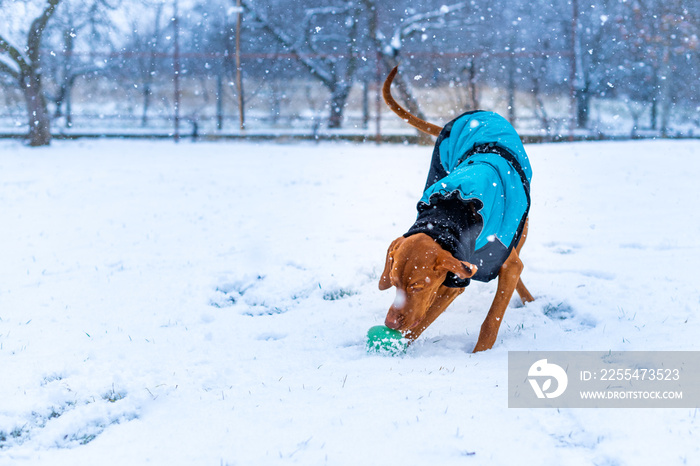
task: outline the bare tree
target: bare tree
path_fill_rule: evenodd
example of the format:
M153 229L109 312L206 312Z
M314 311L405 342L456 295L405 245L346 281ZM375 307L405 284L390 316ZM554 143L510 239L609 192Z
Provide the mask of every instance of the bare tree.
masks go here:
M351 89L358 58L355 50L358 32L358 6L353 2L347 2L337 6L307 8L304 12L304 16L294 33L271 20L263 10L254 7L249 0L243 0L242 4L248 12L248 16L258 22L260 26L285 48L286 52L293 54L313 77L319 80L331 93L328 128L341 128L345 105ZM324 27L311 25L322 23L324 19L330 24L328 28L329 32L325 34Z
M10 42L11 39L0 35L0 58L9 58L9 60L0 60L0 72L11 76L21 89L25 98L29 121L29 145L34 146L42 146L49 145L51 140L50 125L51 121L48 110L42 82L42 74L41 47L43 35L49 21L54 14L61 0L47 0L41 13L32 21L26 37L26 46L22 47Z
M626 55L643 66L636 66L626 63L626 69L634 69L629 78L635 85L633 89L635 97L644 96L646 100L651 101L651 125L653 129L660 129L662 134L666 135L669 129L671 114L679 93L678 82L684 79L678 74L685 65L686 57L697 56L700 19L680 0L671 0L660 3L647 0L635 0L626 5L625 20L621 26L629 49Z
M141 126L145 128L148 124L149 112L151 106L153 94L154 79L158 71L158 64L159 56L165 55L166 51L162 49L163 38L165 27L162 26L164 3L157 3L151 7L153 13L152 26L140 28L136 20L131 28L132 39L128 47L134 52L135 56L133 63L133 72L137 73L141 81L142 105Z
M462 27L472 23L469 19L456 17L454 13L467 7L468 2L461 2L449 6L444 5L437 9L412 15L403 19L391 34L385 34L381 29L378 18L379 6L377 0L360 0L367 11L371 12L369 31L370 38L373 42L375 50L385 72L390 70L399 65L403 43L415 34L423 34L427 31L432 30L458 27ZM398 95L410 113L421 119L427 120L411 90L410 82L406 74L399 73L394 83ZM432 139L424 133L420 133L421 142L431 143Z
M60 11L53 18L44 35L45 41L49 46L53 45L60 50L47 57L43 66L45 79L53 84L45 83L46 95L55 106L54 118L65 116L66 127L72 126L72 91L77 79L83 76L100 74L102 67L94 59L92 54L99 46L109 41L110 31L113 25L105 13L116 8L103 0L92 0L87 2L71 1L62 3ZM90 53L86 54L86 48Z

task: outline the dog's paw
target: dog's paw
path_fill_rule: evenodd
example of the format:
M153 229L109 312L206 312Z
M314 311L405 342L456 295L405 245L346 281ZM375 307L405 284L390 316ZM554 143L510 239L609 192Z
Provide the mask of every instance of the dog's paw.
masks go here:
M5 409L0 419L0 451L22 446L33 448L72 448L90 443L112 426L138 419L141 405L146 400L146 395L130 396L125 389L108 385L87 387L84 380L66 379L60 374L53 374L46 377L38 385L27 388L42 400L29 409L21 404Z
M334 301L343 299L359 294L359 291L354 290L350 288L339 287L335 287L330 289L324 290L322 298L327 301Z
M544 303L542 310L543 314L553 320L567 320L573 318L575 315L574 309L570 305L564 301L557 303Z
M210 305L219 308L229 307L234 305L239 302L239 301L248 290L255 286L258 282L262 281L265 277L261 275L250 276L228 281L224 281L216 287L213 294L210 299Z
M285 313L297 307L302 303L313 297L321 297L326 300L339 300L356 293L348 287L332 286L327 288L322 285L312 271L304 269L297 265L291 263L281 267L268 270L263 273L247 273L237 276L233 275L220 279L209 296L209 305L216 308L224 308L242 315L253 316L267 316Z
M568 330L572 330L576 327L586 327L590 328L595 327L597 323L594 318L584 313L580 313L566 301L543 301L541 305L543 315L554 321L559 322Z

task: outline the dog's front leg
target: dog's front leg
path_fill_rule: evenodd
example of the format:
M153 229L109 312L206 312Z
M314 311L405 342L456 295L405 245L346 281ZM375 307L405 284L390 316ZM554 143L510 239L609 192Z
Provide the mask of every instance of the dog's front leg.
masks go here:
M504 314L519 281L523 266L516 250L514 249L499 271L496 295L489 311L482 325L477 343L473 352L475 352L491 349L496 340L497 336Z

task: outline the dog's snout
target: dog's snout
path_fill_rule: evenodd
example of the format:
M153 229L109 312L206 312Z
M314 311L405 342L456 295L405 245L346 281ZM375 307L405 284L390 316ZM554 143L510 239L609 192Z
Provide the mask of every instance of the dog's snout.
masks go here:
M405 322L404 312L404 308L406 305L406 292L397 287L395 300L390 308L385 321L385 325L391 329L398 330L402 328Z
M400 329L402 325L403 320L402 316L398 315L394 315L393 316L391 312L387 316L385 320L385 324L388 328L396 330Z
M394 308L398 309L402 309L404 306L406 302L406 293L401 289L397 288L396 293L395 299L393 305Z

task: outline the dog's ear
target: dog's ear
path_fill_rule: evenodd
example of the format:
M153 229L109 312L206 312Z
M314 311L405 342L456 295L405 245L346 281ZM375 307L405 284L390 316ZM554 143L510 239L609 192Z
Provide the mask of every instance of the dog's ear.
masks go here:
M385 266L379 281L379 289L383 291L384 290L389 289L392 285L390 278L390 274L393 267L394 260L393 255L396 250L405 239L404 237L399 237L391 243L388 249L385 262Z
M452 273L461 279L467 279L473 277L476 273L478 269L476 266L465 261L460 261L450 254L446 253L440 257L437 268L442 269Z

